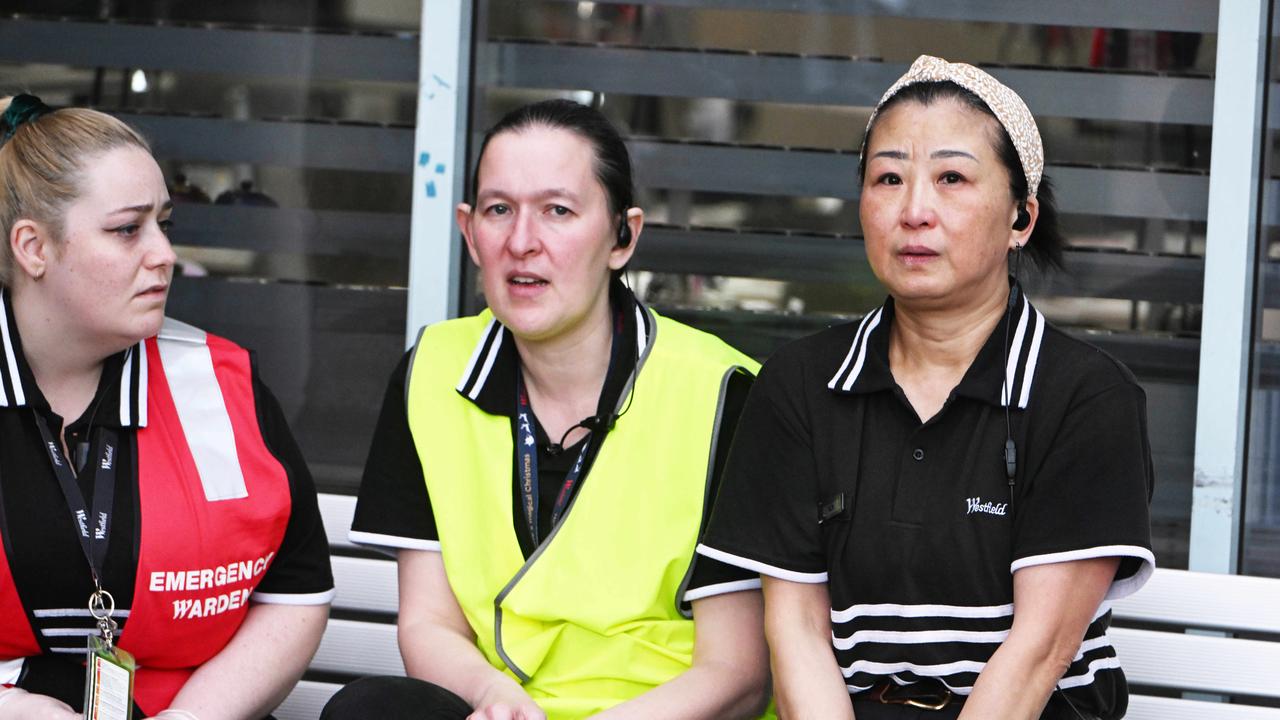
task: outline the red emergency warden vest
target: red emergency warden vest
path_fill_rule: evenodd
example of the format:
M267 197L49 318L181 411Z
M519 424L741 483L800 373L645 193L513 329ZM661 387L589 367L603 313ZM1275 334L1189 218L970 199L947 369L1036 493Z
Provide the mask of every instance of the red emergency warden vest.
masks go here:
M139 363L140 390L145 390L145 402L139 397L136 437L140 535L139 558L132 605L119 645L133 654L139 667L135 680L135 702L150 715L166 708L194 670L224 648L244 621L252 594L282 543L291 508L291 494L286 470L266 446L258 423L249 354L234 343L167 318L159 335L140 344L143 350L127 361ZM0 661L41 654L20 601L6 560L0 555ZM122 400L132 390L122 387Z

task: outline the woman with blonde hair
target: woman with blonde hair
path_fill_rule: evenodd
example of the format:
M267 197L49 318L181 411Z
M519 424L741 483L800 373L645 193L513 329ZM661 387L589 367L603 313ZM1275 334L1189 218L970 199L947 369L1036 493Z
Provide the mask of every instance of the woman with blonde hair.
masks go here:
M298 680L320 641L333 588L325 540L311 479L275 400L258 377L250 353L230 342L163 316L176 258L167 236L173 208L160 170L142 136L112 116L88 109L52 109L31 95L20 95L0 105L0 219L5 241L0 251L0 622L0 720L62 719L85 718L156 717L177 720L246 720L266 717Z

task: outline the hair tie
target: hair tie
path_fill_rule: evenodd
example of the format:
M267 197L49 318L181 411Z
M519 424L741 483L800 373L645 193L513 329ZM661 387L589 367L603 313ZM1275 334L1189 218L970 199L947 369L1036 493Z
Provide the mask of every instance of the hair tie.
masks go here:
M910 85L925 82L951 82L971 92L985 103L1008 134L1021 161L1030 196L1035 196L1043 173L1044 155L1041 137L1033 117L1023 100L1012 90L987 73L969 64L948 62L934 56L920 55L905 74L901 77L885 92L868 121L868 132L881 107L900 90ZM862 152L866 152L866 137L864 133Z
M0 145L11 139L18 128L24 123L32 121L54 110L42 102L38 97L28 94L21 94L12 98L8 107L0 117Z

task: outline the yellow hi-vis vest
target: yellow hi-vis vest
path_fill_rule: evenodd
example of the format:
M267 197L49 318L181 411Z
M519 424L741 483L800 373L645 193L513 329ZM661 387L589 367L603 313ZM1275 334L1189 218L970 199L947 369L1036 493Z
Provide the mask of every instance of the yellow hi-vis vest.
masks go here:
M432 502L446 572L451 587L489 663L517 678L552 720L579 719L636 696L686 671L691 666L695 625L677 606L691 570L717 438L720 406L729 375L742 368L754 374L759 364L712 336L664 318L657 318L625 412L607 435L588 475L558 525L526 562L517 541L512 506L514 450L510 417L486 413L454 389L492 315L487 311L480 315L436 324L423 330L411 366L407 392L408 417Z

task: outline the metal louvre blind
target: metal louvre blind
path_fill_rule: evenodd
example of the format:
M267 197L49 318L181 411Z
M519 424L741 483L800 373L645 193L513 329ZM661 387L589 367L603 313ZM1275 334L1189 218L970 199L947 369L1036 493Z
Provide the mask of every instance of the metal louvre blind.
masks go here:
M1159 562L1166 567L1186 567L1212 112L1217 3L1203 0L1144 3L1017 1L736 0L609 2L483 0L477 4L472 140L506 110L525 102L557 95L597 103L627 134L648 221L632 264L635 287L661 311L715 333L762 359L785 341L866 312L884 297L865 260L857 214L857 150L871 106L919 53L981 65L1020 93L1040 121L1064 229L1070 242L1065 273L1027 278L1032 296L1055 323L1114 354L1136 372L1148 393L1158 485L1154 508ZM469 310L483 301L472 291Z
M355 490L389 373L403 351L415 103L418 69L418 3L403 1L387 12L329 0L280 5L244 2L178 4L141 0L107 3L60 0L13 5L10 10L37 12L0 19L0 76L5 94L29 89L55 105L93 105L117 115L146 135L171 187L181 173L213 198L248 181L271 202L248 203L178 202L171 236L182 262L171 292L168 313L255 350L261 373L281 404L321 490Z

